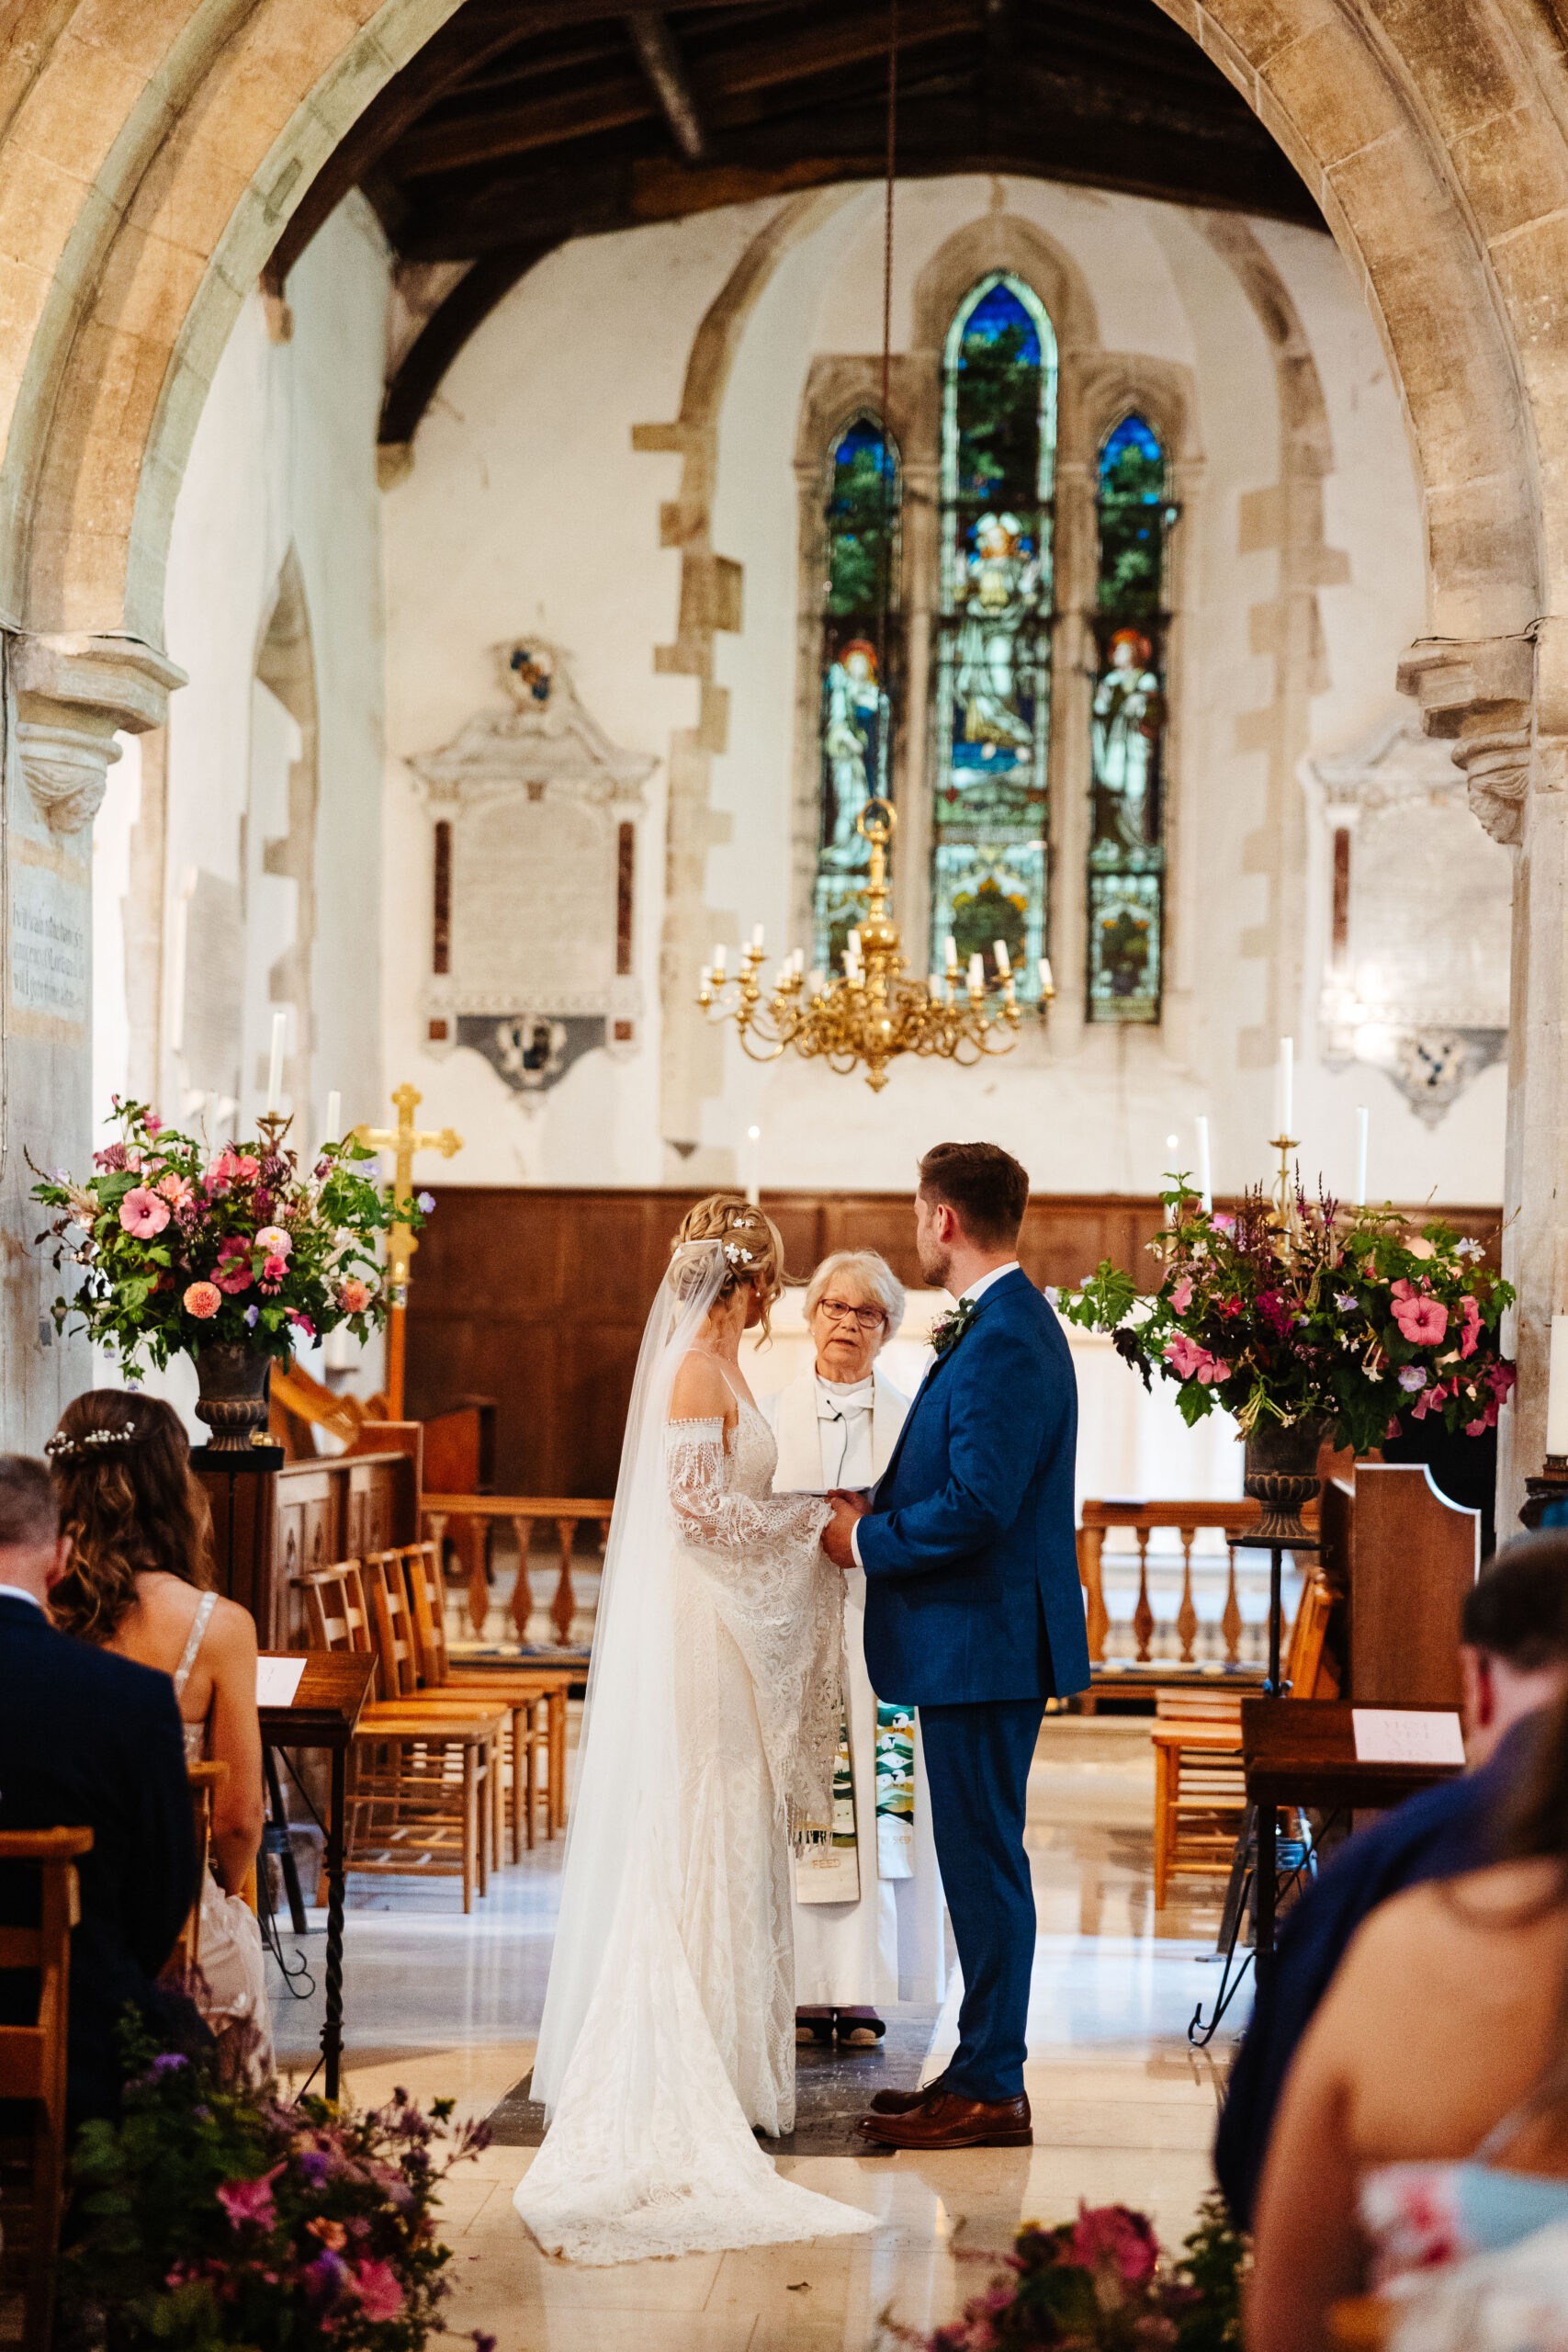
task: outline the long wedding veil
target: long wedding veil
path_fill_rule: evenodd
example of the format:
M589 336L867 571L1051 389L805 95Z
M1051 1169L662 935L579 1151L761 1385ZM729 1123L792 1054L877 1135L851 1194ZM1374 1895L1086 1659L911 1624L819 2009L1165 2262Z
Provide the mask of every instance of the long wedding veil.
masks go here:
M628 1413L595 1623L574 1795L567 1839L560 1912L535 2063L532 2096L552 2113L604 1962L627 1871L640 1841L670 1853L679 1793L674 1714L672 1542L665 1485L664 1436L675 1376L717 1296L728 1270L722 1244L707 1240L682 1246L660 1283L645 1326Z

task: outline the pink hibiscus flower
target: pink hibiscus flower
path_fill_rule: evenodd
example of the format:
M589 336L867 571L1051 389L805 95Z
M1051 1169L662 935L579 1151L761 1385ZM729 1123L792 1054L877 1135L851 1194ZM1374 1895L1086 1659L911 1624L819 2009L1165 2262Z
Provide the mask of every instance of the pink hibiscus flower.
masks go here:
M127 1232L139 1238L149 1239L156 1236L169 1222L170 1209L168 1203L144 1186L136 1186L124 1196L119 1208L119 1222Z
M191 1283L184 1293L183 1303L187 1313L197 1319L209 1319L217 1314L222 1303L222 1294L212 1282L197 1281Z
M403 2291L389 2265L386 2260L362 2261L355 2266L354 2278L365 2318L373 2324L390 2321L402 2311L404 2300Z
M259 2179L235 2181L220 2186L216 2194L233 2228L253 2222L270 2229L277 2220L271 2184L285 2168L281 2162Z
M1448 1309L1441 1302L1415 1290L1408 1281L1401 1280L1392 1286L1393 1317L1403 1336L1411 1343L1437 1345L1444 1339L1448 1326Z
M252 1278L249 1245L238 1237L231 1237L221 1243L213 1279L220 1290L230 1295L239 1295L251 1285Z
M1205 1354L1203 1349L1187 1334L1179 1332L1173 1335L1164 1350L1164 1360L1172 1365L1182 1379L1193 1377Z
M1191 1301L1193 1286L1190 1276L1183 1275L1169 1295L1169 1303L1173 1310L1179 1314L1185 1313Z

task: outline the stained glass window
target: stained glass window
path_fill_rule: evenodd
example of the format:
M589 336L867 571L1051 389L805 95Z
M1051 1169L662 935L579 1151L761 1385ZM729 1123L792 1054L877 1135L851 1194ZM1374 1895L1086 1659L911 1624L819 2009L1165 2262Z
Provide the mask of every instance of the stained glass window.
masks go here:
M1047 772L1050 723L1053 508L1057 368L1055 336L1043 304L1021 279L998 272L979 281L960 306L946 339L942 379L941 574L933 647L933 741L932 966L942 967L946 938L954 937L961 966L976 951L994 975L993 943L1000 937L1033 994L1038 958L1047 951Z
M1162 984L1164 850L1161 755L1166 718L1164 575L1165 539L1176 511L1168 503L1165 451L1145 418L1129 413L1111 429L1100 448L1098 471L1099 561L1095 615L1096 679L1091 715L1091 842L1089 856L1088 1017L1100 1022L1158 1023Z
M886 649L888 677L882 676L878 650L884 607L897 605L900 482L897 448L872 417L862 414L844 428L829 452L825 511L819 749L819 828L813 909L813 962L824 969L839 965L848 933L863 913L863 888L870 850L856 823L869 797L892 794L893 717L902 641L897 610L888 613Z

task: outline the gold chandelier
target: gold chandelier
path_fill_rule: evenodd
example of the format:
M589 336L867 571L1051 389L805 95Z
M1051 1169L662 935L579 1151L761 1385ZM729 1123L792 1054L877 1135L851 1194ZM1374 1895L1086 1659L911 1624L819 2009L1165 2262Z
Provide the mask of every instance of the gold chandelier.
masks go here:
M759 972L764 959L763 933L758 925L735 979L728 977L722 944L702 974L697 1001L712 1020L735 1020L743 1049L754 1060L770 1062L792 1048L804 1058L824 1058L837 1074L852 1074L863 1064L873 1091L886 1086L888 1062L904 1053L942 1057L965 1067L1012 1049L1021 1020L1007 944L995 942L996 981L987 986L982 955L971 955L966 976L961 973L954 939L946 941L946 968L923 983L906 978L897 929L887 915L886 851L897 818L889 803L872 799L856 823L870 850L866 920L848 935L841 977L813 971L808 985L799 948L785 958L765 1003ZM1055 995L1049 960L1041 956L1039 1015L1043 1022Z

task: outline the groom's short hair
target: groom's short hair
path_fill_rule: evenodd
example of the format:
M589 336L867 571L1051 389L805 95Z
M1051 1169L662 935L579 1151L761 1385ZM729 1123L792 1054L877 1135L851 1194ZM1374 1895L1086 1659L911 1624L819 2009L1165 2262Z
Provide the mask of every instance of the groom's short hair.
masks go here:
M994 1248L1016 1239L1029 1201L1029 1173L1011 1155L996 1144L945 1142L931 1148L919 1163L919 1189L930 1198L939 1201L953 1210L972 1241Z

